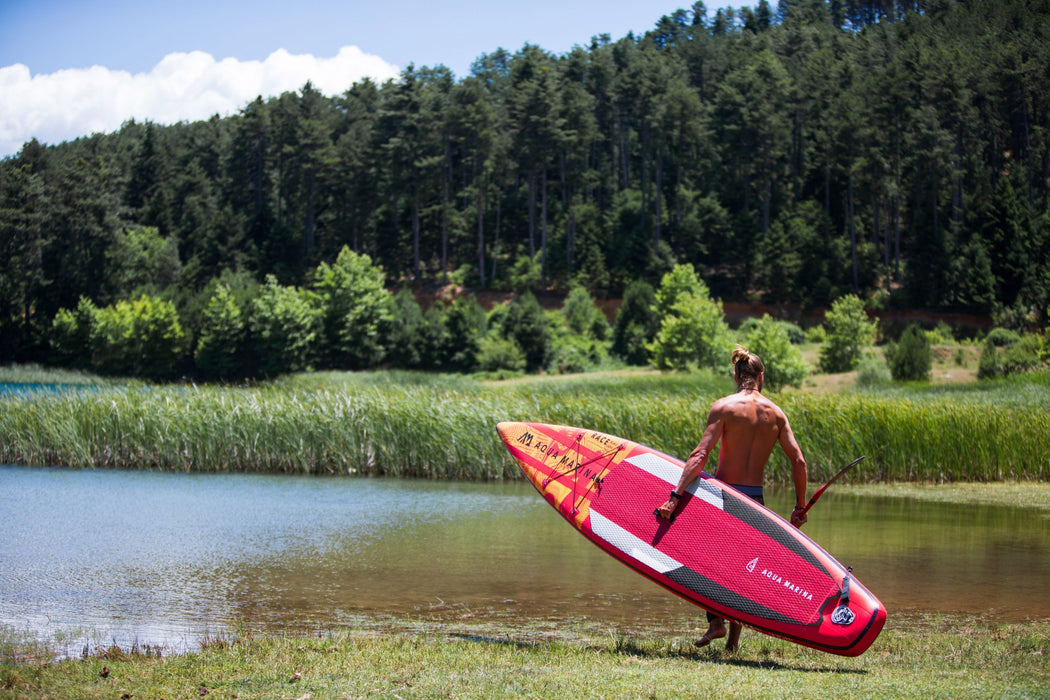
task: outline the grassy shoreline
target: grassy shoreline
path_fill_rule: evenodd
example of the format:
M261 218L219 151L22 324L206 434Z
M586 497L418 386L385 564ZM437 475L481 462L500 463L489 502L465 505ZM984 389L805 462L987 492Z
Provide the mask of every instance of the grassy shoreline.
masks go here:
M864 496L903 498L930 502L996 506L1016 508L1030 508L1045 512L1050 518L1050 482L1016 481L1004 481L991 483L958 483L936 484L900 482L880 484L837 484L833 487L838 493Z
M212 698L501 697L573 698L584 697L692 697L715 694L731 697L957 697L1050 698L1050 620L981 627L964 618L939 616L892 621L867 653L855 659L833 656L745 630L740 651L726 655L719 643L703 650L694 648L695 630L663 629L627 636L613 630L575 629L571 622L558 634L533 634L527 629L481 629L463 625L416 624L412 630L380 632L352 629L309 635L250 635L214 640L197 653L169 656L110 648L84 658L37 664L0 664L0 698L185 698L206 696Z

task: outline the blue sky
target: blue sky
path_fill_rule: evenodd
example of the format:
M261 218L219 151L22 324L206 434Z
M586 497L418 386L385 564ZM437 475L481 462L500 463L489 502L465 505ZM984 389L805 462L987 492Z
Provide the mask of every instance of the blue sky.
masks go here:
M12 155L32 136L50 144L99 131L112 131L129 118L167 123L232 113L259 94L266 96L298 88L310 78L324 93L339 93L366 74L382 82L413 62L417 66L445 64L460 78L468 74L472 60L501 47L514 53L528 41L558 55L588 42L592 36L607 32L615 41L633 30L638 35L652 28L660 16L691 5L691 1L664 4L621 0L533 0L529 2L401 0L389 2L351 0L281 1L183 0L179 2L133 0L0 0L0 157ZM708 2L709 17L717 7L740 6L740 1Z

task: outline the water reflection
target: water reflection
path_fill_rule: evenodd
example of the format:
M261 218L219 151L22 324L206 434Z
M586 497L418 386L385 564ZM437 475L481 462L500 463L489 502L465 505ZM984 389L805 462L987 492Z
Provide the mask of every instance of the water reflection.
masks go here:
M698 610L620 565L575 534L526 484L446 484L421 481L47 469L0 467L0 486L5 500L0 546L0 623L49 636L88 629L106 640L192 646L194 640L241 620L266 628L335 626L362 616L412 614L487 617L500 620L585 618L639 627L698 616ZM911 610L988 614L1002 620L1050 616L1050 601L1042 590L1050 572L1050 551L1045 516L1037 511L997 507L945 505L892 498L853 497L829 492L814 510L805 531L845 564L895 612ZM770 505L781 513L790 509L786 493L771 493Z
M853 564L869 586L893 610L968 612L1002 619L1015 620L1050 617L1050 596L1046 596L1044 583L1050 572L1050 541L1045 514L1035 510L984 505L944 504L897 498L838 497L830 506L807 532L844 563ZM850 523L848 528L835 527L837 523Z

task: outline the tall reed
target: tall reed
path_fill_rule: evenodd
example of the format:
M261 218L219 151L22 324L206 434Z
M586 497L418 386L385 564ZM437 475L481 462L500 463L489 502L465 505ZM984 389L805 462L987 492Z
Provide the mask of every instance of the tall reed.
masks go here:
M536 379L485 385L468 379L374 373L321 375L259 387L101 387L94 391L12 395L0 401L0 461L5 463L208 471L240 471L393 475L447 479L516 479L520 474L493 429L500 420L526 420L584 426L632 439L684 458L700 438L711 401L728 390L726 378L703 375L582 376L570 379ZM1045 389L1021 403L955 395L893 393L820 395L795 393L774 397L786 411L809 461L814 482L824 478L859 454L868 459L850 475L855 480L955 481L959 480L1050 479L1050 409L1042 405ZM767 474L771 482L789 482L790 468L779 452Z

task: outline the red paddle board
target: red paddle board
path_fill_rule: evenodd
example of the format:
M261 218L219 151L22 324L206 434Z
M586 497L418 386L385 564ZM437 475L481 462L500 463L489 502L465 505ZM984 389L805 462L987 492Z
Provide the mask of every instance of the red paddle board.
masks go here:
M786 520L722 482L705 474L684 492L672 523L653 514L677 484L684 462L635 442L584 428L505 421L496 426L511 454L542 496L587 539L635 570L696 605L770 635L834 654L853 656L863 653L880 633L886 618L885 607L844 566Z

